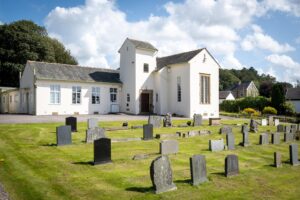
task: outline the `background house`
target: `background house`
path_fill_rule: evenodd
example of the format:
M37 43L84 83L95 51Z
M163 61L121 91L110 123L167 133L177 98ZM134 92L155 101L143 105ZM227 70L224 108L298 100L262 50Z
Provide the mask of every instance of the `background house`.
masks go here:
M225 100L235 100L235 98L231 92L232 91L219 91L219 103L221 103Z
M237 100L237 98L250 97L248 96L254 97L259 96L259 92L253 81L251 81L247 82L239 83L235 85L230 89L232 93Z
M299 87L297 88L288 88L286 94L285 98L287 102L289 102L293 104L295 108L295 111L298 113L300 113L300 89Z

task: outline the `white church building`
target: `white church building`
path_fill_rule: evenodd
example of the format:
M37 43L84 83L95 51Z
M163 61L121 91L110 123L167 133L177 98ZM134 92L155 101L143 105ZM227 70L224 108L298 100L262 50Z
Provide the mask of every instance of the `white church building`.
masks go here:
M120 66L118 70L86 67L74 65L28 61L20 79L20 88L10 90L6 90L0 93L1 104L0 109L1 113L25 113L35 115L62 115L85 114L101 114L114 113L145 114L154 113L160 115L164 115L169 113L187 117L192 117L195 113L202 114L204 118L215 117L219 117L219 65L206 48L196 50L163 57L157 57L158 50L148 42L134 40L127 38L124 42L119 50L120 56Z

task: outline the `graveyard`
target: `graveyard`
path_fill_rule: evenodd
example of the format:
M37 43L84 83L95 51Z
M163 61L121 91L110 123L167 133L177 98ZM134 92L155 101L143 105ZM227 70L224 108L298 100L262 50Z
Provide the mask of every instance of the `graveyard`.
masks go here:
M142 127L148 121L128 121L128 129L121 129L123 122L91 122L87 126L87 122L78 122L75 130L69 135L62 137L62 141L58 140L56 133L64 123L22 124L0 124L0 179L11 199L135 199L299 199L300 171L298 164L299 141L287 134L282 132L273 135L277 130L276 126L259 126L254 130L258 133L249 131L247 141L240 145L246 136L242 134L241 130L244 123L250 124L250 120L227 120L221 119L221 125L210 126L208 121L204 121L201 126L180 126L187 123L187 120L172 120L173 127L167 127L153 128L153 137L143 136L143 130L149 131L149 127ZM165 192L156 192L152 185L150 174L151 162L160 156L160 152L168 154L172 175L171 191ZM109 158L104 162L94 160L94 151L93 136L87 138L86 133L88 126L101 126L98 130L106 129L104 135L101 131L100 137L109 138ZM198 180L191 180L190 162L205 167L204 158L206 162L206 172L202 178ZM175 147L171 148L163 144L167 139L172 141L167 144ZM224 166L230 166L234 162L233 172ZM60 130L70 132L71 127ZM226 146L224 150L219 143ZM197 174L193 174L194 179L197 178ZM95 139L97 145L102 145ZM194 134L201 130L201 134ZM197 166L192 168L197 171ZM159 133L160 137L154 137ZM292 151L292 159L289 158ZM218 144L216 149L214 143Z

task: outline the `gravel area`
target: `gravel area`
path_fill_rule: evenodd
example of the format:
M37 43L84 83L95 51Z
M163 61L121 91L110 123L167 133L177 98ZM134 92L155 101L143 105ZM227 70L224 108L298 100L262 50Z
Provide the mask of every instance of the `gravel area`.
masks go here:
M4 190L3 186L0 182L0 200L9 200L9 196L8 195Z

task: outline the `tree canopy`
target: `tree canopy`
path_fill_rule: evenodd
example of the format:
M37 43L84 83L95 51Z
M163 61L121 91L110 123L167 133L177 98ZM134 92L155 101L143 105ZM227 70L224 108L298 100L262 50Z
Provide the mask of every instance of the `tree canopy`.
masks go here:
M27 60L38 61L51 62L69 64L78 64L75 58L71 56L70 51L68 50L57 40L49 37L45 28L37 25L33 21L22 20L7 24L0 25L0 86L10 86L15 87L19 86L19 72L22 72L26 64Z

